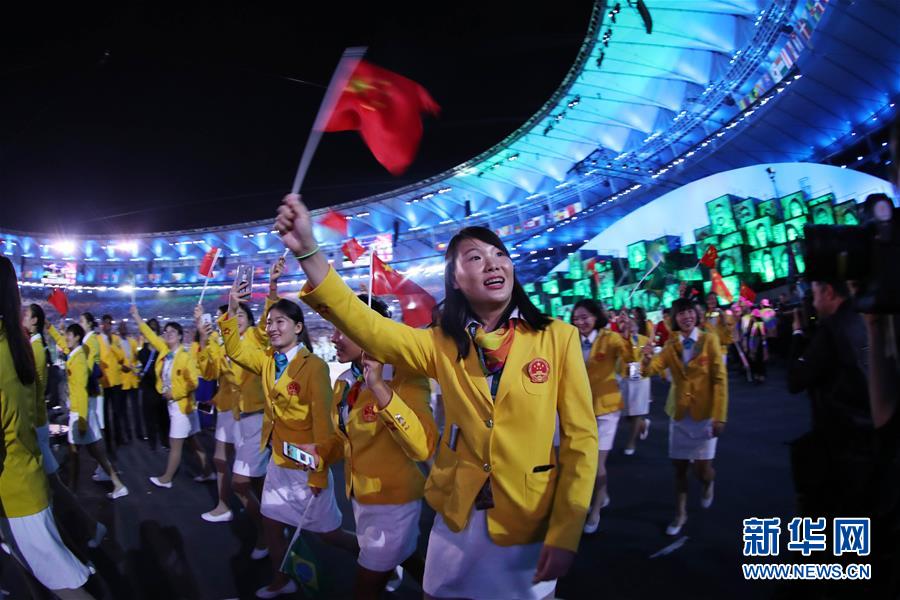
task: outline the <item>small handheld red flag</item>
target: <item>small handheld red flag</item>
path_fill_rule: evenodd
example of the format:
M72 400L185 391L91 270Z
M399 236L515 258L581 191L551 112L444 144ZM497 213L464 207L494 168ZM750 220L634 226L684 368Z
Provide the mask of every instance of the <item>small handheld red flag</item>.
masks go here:
M212 247L204 256L199 267L199 274L206 278L211 278L213 275L213 270L221 250L216 247Z
M414 81L360 59L336 104L323 131L358 131L378 162L394 175L399 175L407 169L415 157L423 132L421 113L437 114L440 108L423 87Z
M358 259L361 256L366 252L366 248L359 243L354 237L344 242L341 248L343 254L351 263L355 263Z
M729 303L733 301L733 296L728 288L719 272L715 268L711 268L711 291Z
M320 222L322 226L329 228L343 236L346 236L348 232L348 220L346 216L330 208Z
M709 245L705 251L699 262L705 266L709 268L714 268L718 257L717 250L714 245Z
M68 302L66 294L61 289L53 289L48 298L48 302L64 317L68 311Z
M404 323L412 327L420 327L429 325L432 320L432 312L437 303L427 291L411 280L407 278L379 259L373 251L371 258L372 278L372 288L371 293L375 295L393 295L398 299L402 309L402 319Z
M747 284L742 282L740 286L740 291L739 293L740 297L746 299L749 303L754 303L756 299L756 294Z

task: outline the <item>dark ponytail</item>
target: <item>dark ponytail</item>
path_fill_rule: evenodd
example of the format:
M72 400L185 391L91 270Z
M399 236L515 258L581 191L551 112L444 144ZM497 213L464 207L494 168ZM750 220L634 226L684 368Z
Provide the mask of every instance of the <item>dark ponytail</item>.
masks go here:
M46 316L42 307L38 304L32 303L29 307L32 317L37 319L36 327L37 331L40 336L45 355L45 364L50 365L51 363L51 359L47 342L44 333L46 321Z
M2 318L10 352L18 379L24 385L30 385L34 383L36 378L36 372L34 358L30 342L21 323L22 312L20 296L14 266L8 258L0 256L0 318Z

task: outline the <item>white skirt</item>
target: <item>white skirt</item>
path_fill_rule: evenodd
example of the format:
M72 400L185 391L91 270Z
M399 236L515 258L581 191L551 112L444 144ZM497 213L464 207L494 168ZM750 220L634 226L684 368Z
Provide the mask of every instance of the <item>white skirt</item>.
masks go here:
M229 410L227 411L217 411L216 415L215 440L229 444L236 444L236 437L237 425L232 412Z
M648 414L651 400L650 395L650 378L644 378L633 380L624 377L620 382L620 388L623 400L625 416L642 416Z
M419 534L419 520L421 512L421 500L400 504L361 504L353 497L352 503L356 526L356 534L360 549L357 563L370 571L383 572L391 571L415 552Z
M0 529L4 541L14 557L46 587L51 590L76 589L84 585L90 576L89 568L79 561L63 543L49 507L37 513L24 517L0 518Z
M669 455L670 459L691 460L711 460L715 458L717 438L713 436L712 425L712 419L697 421L691 418L690 414L686 414L680 421L670 418L669 427Z
M173 439L184 439L196 434L200 431L198 415L196 409L187 415L182 412L178 402L168 402L168 412L170 420L170 428L169 437Z
M318 496L313 495L308 484L308 473L300 469L289 469L276 465L273 458L269 463L261 498L261 512L263 516L285 524L314 532L330 532L341 526L342 518L334 493L334 483L332 473L328 472L328 488L322 489Z
M95 410L97 417L100 429L102 430L106 428L105 425L104 404L105 400L101 392L101 394L95 397Z
M251 478L262 477L266 475L271 452L268 447L260 449L264 416L262 413L244 415L234 423L235 455L233 466L233 473Z
M88 409L87 430L82 433L79 429L78 424L79 414L70 410L69 417L69 423L68 440L70 444L77 445L87 445L102 440L101 420L96 409L97 404L102 401L102 397L90 397L88 400Z
M46 423L36 429L37 439L42 455L44 472L48 475L52 475L58 471L59 465L50 446L49 437L49 425Z
M538 543L509 546L499 546L490 539L487 527L487 511L477 511L473 509L465 528L457 533L452 532L447 526L441 515L437 513L429 538L423 586L428 596L480 600L542 599L552 593L556 586L556 580L532 584L542 544Z
M608 451L612 449L617 428L618 422L620 418L621 411L617 411L596 417L598 429L599 451Z

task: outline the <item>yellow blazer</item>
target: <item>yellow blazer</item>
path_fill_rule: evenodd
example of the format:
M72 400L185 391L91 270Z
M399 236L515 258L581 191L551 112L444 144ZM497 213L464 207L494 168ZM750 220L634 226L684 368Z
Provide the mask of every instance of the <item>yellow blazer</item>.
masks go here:
M717 337L713 334L701 332L693 348L691 359L686 368L682 359L682 336L680 332L674 332L661 352L653 357L649 365L642 370L645 376L662 374L668 367L671 374L672 386L666 406L666 413L676 420L681 420L688 412L694 420L712 419L723 422L727 420L728 397L727 376L720 343Z
M625 348L619 366L619 375L622 377L628 377L628 362L642 362L643 355L642 350L644 346L651 342L647 336L637 334L637 344L635 345L632 338L620 334L625 344Z
M0 446L0 515L6 518L22 517L38 513L49 506L49 490L34 426L36 384L23 385L18 377L10 350L4 323L0 321L0 426L2 430L2 442ZM19 326L17 321L14 326Z
M182 413L189 414L194 411L194 392L198 386L199 378L199 373L196 354L190 352L182 346L178 346L174 353L171 375L171 389L172 401L177 402ZM144 322L140 322L139 327L146 340L157 350L158 356L155 363L156 383L157 392L162 394L164 384L162 375L165 358L171 352L163 339L154 333L152 329Z
M218 334L213 333L208 340L206 347L201 350L198 356L198 365L200 376L209 381L218 381L218 389L212 401L220 412L226 412L231 411L235 417L239 417L240 387L240 374L242 369L225 355L224 344Z
M491 480L494 508L487 512L488 532L495 543L504 546L541 542L575 551L578 545L592 493L597 464L597 430L578 332L575 327L555 320L544 331L533 331L520 321L494 401L474 347L465 360L460 361L455 343L438 328L414 329L385 318L364 305L333 269L315 290L302 290L300 298L380 361L436 379L442 390L447 425L425 488L426 499L454 532L466 527L476 496L487 480ZM558 461L553 446L556 416L560 419L562 437ZM452 424L460 428L455 450L448 446Z
M236 317L230 319L224 314L219 320L219 326L223 336L227 355L247 370L260 376L265 396L264 420L261 438L261 449L271 440L273 459L276 465L286 468L298 469L302 466L283 455L283 443L303 444L322 443L330 438L333 433L330 415L332 399L329 370L325 362L301 346L279 379L275 380L274 350L270 348L263 350L252 341L240 339ZM326 471L310 473L309 485L320 488L327 488L328 479Z
M67 354L68 350L67 343L63 334L56 329L54 325L48 324L47 328L47 332L53 340L57 346L61 354Z
M67 385L69 397L70 410L79 416L78 426L86 431L89 405L88 400L88 379L89 375L88 360L88 352L86 347L82 345L69 353L66 362Z
M45 395L48 373L48 369L47 358L44 344L40 335L36 334L31 336L31 343L36 369L36 378L35 385L36 389L35 408L35 427L38 428L46 425L48 420L45 399Z
M103 376L101 382L102 387L106 388L122 385L122 371L121 367L124 360L124 353L119 343L119 338L115 334L111 335L109 341L104 334L96 334L92 338L97 338L100 350L100 365Z
M386 383L394 391L391 400L383 410L378 409L374 393L367 387L362 388L345 424L346 434L340 428L340 402L350 390L350 383L344 378L337 380L334 387L334 407L331 414L334 434L318 447L318 451L327 466L344 459L346 494L363 504L401 504L422 498L424 491L425 477L415 462L430 459L437 442L437 429L430 407L430 385L427 379L399 368Z
M593 344L586 364L591 393L593 398L593 409L596 416L605 415L623 408L623 403L619 386L615 377L617 365L626 352L626 345L621 335L608 329L600 329Z
M122 370L121 376L122 378L122 390L128 390L137 389L139 386L139 380L137 364L137 354L138 350L136 340L129 336L124 339L118 337L119 346L122 356L122 366L128 368L128 371Z

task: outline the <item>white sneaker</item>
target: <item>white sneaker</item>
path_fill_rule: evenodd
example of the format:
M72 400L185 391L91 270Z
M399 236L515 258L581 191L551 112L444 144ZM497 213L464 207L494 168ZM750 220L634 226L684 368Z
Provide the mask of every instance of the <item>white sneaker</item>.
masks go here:
M149 479L155 486L167 489L171 489L173 485L172 482L165 483L160 481L159 477L150 477Z
M711 507L713 503L714 497L714 481L709 484L705 494L701 498L700 504L702 508L707 509Z
M107 494L107 497L114 500L129 495L129 491L127 487L123 485L123 486Z
M609 495L607 494L601 506L601 510L602 508L606 508L610 504L611 500Z
M213 523L218 523L229 522L233 520L233 514L231 510L225 512L218 515L213 514L212 511L207 512L202 514L201 518L205 521Z
M108 529L102 523L98 521L96 526L95 535L88 541L87 546L93 549L97 548L101 545L102 541L106 535Z
M265 548L254 548L250 555L252 560L260 560L265 558L269 556L269 551L267 547Z
M199 483L215 481L217 480L217 476L215 472L211 472L211 473L205 476L201 474L193 478L194 481Z
M403 578L403 568L398 565L394 570L392 575L386 585L386 590L389 592L395 592L401 586Z
M633 448L625 448L622 453L626 456L631 456L635 454L635 449Z
M266 599L275 598L281 595L292 594L297 591L297 584L290 578L285 585L278 589L272 590L267 586L260 588L256 593L256 597L259 598Z
M648 437L650 432L651 418L644 418L644 428L639 437L640 440L646 440Z

